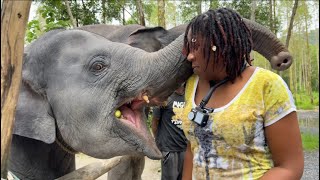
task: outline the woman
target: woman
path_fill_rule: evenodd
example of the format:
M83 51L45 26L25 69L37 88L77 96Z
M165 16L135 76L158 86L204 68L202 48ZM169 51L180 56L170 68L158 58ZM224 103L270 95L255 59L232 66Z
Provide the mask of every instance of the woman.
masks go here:
M260 68L251 66L250 53L252 49L251 33L238 13L230 9L222 8L215 10L210 10L194 18L189 24L186 30L184 44L184 48L187 58L192 64L194 75L189 78L187 82L185 96L186 100L183 124L184 132L188 140L188 144L184 162L183 179L282 179L300 179L303 172L303 152L295 105L290 91L281 77L270 71ZM208 92L210 88L214 91L211 96ZM214 90L210 87L221 84ZM209 97L206 104L204 97ZM206 115L209 119L205 122ZM198 122L204 120L204 124Z

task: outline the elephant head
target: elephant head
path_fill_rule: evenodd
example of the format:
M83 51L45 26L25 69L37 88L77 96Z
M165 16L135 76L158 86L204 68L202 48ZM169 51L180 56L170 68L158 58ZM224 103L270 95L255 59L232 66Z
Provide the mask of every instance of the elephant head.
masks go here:
M150 53L140 49L121 43L113 42L96 33L82 30L55 30L47 33L31 44L25 52L22 75L23 82L17 105L14 134L50 143L58 141L67 149L81 152L96 158L109 158L121 155L145 155L153 159L161 158L161 154L157 147L146 126L143 108L148 100L142 98L147 96L151 102L165 99L183 82L193 73L190 63L182 56L183 34L170 44L159 51ZM278 55L278 48L265 47L270 57ZM123 115L119 118L115 116L116 110L120 110ZM261 39L265 42L270 39Z

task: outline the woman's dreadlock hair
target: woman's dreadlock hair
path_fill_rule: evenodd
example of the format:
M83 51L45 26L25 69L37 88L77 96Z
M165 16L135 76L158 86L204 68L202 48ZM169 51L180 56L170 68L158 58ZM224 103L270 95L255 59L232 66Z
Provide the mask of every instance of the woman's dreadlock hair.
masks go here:
M223 63L226 68L227 74L232 82L237 76L241 74L241 68L245 61L251 66L250 54L252 47L252 43L251 32L250 30L243 21L241 16L235 11L227 8L221 8L216 10L209 10L206 12L193 18L187 27L184 38L184 44L183 51L188 55L190 51L198 47L193 43L189 44L187 39L188 33L191 29L192 36L190 37L195 38L199 35L203 37L203 43L199 46L203 47L203 53L208 65L211 53L214 53L214 60L214 64L219 63L220 60L223 60ZM213 44L217 47L215 53L211 49Z

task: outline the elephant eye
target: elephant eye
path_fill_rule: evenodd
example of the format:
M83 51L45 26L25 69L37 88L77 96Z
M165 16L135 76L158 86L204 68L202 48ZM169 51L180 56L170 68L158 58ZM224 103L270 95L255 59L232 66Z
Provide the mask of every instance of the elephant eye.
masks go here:
M89 70L94 73L99 73L105 70L106 68L110 66L110 62L108 57L104 56L97 56L93 58Z
M103 64L99 63L95 63L97 64L94 64L94 68L93 66L94 70L99 71L103 69L104 68Z
M106 65L102 62L96 62L92 64L91 68L90 68L92 72L99 72L105 69L106 67Z

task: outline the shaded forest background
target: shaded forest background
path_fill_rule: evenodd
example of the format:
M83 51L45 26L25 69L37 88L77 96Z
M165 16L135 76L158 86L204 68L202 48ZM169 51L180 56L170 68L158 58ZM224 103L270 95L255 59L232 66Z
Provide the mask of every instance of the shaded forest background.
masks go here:
M288 85L295 98L298 109L318 109L319 105L319 0L265 0L261 1L253 0L225 0L221 1L211 0L181 0L177 1L169 0L59 0L51 0L41 1L37 0L32 2L31 12L27 28L25 43L28 44L49 30L61 27L70 28L94 24L112 24L117 25L138 24L150 27L161 26L167 29L186 23L195 16L210 9L215 9L221 7L228 7L236 10L244 17L255 21L269 28L286 45L293 56L294 62L289 69L283 72L277 72L271 69L270 64L259 54L255 52L252 53L253 60L253 65L265 68L273 71L281 75Z

